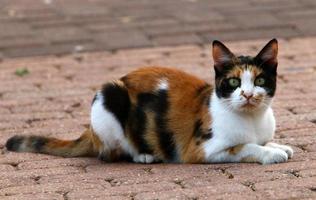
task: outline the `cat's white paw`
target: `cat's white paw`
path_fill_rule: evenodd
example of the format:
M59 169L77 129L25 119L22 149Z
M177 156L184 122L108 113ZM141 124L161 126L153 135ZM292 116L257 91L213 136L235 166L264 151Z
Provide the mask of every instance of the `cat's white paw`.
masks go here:
M149 154L140 154L138 155L137 155L133 157L133 161L137 163L148 163L146 164L150 163L153 163L155 159L154 156L153 156Z
M292 158L293 156L294 151L293 150L290 146L286 145L282 145L275 143L270 142L268 143L264 146L268 146L273 148L277 148L282 150L286 152L288 156L288 158Z
M264 153L260 162L263 164L267 164L280 163L286 162L288 159L288 155L285 151L278 148L268 148Z
M288 158L292 158L294 152L292 148L290 146L284 145L280 145L280 149L284 150L287 154L288 156Z

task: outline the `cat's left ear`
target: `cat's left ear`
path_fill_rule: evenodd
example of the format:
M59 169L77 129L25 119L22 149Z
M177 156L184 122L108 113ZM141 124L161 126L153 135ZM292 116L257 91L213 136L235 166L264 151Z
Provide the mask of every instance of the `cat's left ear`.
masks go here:
M278 50L278 42L276 39L272 39L272 40L268 42L255 58L258 62L262 66L270 68L270 70L276 70L278 62L277 60Z

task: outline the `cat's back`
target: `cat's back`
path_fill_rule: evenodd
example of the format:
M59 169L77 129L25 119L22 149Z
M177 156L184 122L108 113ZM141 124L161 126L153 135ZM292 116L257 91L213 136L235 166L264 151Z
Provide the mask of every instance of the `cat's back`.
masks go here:
M121 79L130 92L140 93L143 92L149 92L161 89L174 90L179 89L184 92L192 92L198 88L210 86L206 82L192 75L180 70L172 68L164 67L156 67L143 67L129 73L123 77Z

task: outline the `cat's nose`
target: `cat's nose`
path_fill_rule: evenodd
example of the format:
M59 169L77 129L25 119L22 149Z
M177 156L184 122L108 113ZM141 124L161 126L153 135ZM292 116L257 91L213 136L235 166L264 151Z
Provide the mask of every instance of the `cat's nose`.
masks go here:
M243 94L244 97L248 100L252 98L253 96L253 94L247 95Z
M242 91L241 94L243 96L248 100L252 98L253 96L253 94L251 93L246 92Z

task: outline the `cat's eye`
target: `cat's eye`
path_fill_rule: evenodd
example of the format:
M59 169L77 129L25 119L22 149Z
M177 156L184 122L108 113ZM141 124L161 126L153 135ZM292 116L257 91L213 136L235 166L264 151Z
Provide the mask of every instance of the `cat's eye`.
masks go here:
M236 78L230 78L228 81L228 82L231 87L235 87L234 88L239 86L240 84L240 79Z
M259 77L255 79L255 85L257 86L261 86L265 84L265 79L261 77Z

